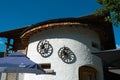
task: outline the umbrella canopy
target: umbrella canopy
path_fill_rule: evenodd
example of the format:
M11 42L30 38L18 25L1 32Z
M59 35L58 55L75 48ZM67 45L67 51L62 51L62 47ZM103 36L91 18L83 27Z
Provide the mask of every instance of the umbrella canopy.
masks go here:
M29 73L44 74L45 73L44 70L35 63L28 58L27 56L20 52L14 52L16 53L12 53L12 54L7 56L7 57L0 58L0 72L4 72L17 73Z

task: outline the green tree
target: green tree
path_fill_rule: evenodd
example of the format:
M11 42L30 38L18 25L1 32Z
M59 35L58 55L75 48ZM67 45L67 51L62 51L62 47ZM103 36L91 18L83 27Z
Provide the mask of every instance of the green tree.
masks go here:
M108 12L110 13L111 14L105 17L105 21L108 21L114 23L112 24L117 26L120 25L120 0L95 0L103 6L101 8L97 8L95 12L96 15L103 15L107 12Z

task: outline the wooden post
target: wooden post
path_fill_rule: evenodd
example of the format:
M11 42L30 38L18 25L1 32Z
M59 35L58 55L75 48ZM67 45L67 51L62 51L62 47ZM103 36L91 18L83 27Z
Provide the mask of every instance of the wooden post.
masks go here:
M10 42L10 38L7 38L6 49L5 54L4 52L4 57L8 55L9 47Z

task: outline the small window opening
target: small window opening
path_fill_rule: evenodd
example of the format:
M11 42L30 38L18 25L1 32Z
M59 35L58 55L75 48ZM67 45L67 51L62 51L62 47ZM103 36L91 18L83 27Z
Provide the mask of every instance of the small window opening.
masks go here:
M52 71L51 68L51 64L49 63L43 63L38 65L42 68L43 68L46 74L56 74L53 69Z
M51 64L49 63L43 63L38 65L44 69L50 69L51 68Z

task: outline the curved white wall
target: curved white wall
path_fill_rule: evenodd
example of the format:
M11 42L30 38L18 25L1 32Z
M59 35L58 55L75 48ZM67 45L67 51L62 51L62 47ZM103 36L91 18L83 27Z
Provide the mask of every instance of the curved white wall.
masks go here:
M30 59L37 63L50 63L51 65L51 69L52 69L57 73L54 75L46 75L48 74L42 75L38 75L30 74L30 77L29 74L23 75L25 76L24 80L39 80L37 79L44 80L79 80L79 72L78 72L80 67L83 66L87 65L92 67L96 69L97 70L99 74L98 75L98 80L103 80L103 76L101 60L97 57L91 54L91 51L96 51L100 49L94 48L92 46L92 42L94 42L98 44L98 46L100 46L100 42L98 34L95 32L86 28L80 27L68 27L70 26L61 27L57 26L59 27L51 28L46 29L48 30L43 30L43 31L36 34L32 36L31 36L28 48L28 52L27 56L31 58ZM58 50L64 46L69 47L74 53L76 57L76 61L74 63L68 64L65 63L59 58L58 54ZM38 41L43 39L46 39L51 44L53 48L53 52L52 55L47 58L42 57L37 51L37 44L40 42Z

